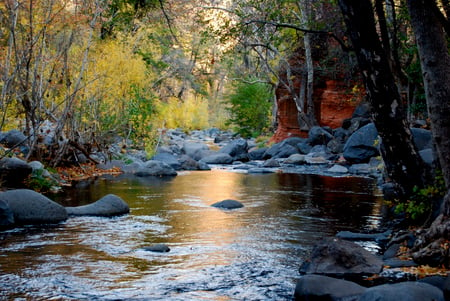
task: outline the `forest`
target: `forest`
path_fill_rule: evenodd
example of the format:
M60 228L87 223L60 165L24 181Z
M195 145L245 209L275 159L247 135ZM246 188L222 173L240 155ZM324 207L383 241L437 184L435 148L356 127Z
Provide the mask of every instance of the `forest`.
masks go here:
M306 130L318 124L313 93L324 79L337 79L345 83L345 89L360 100L364 98L372 107L372 117L382 142L381 151L388 178L394 183L397 198L406 201L419 189L433 184L438 171L445 184L445 195L439 217L424 232L416 257L433 257L437 252L446 259L441 263L450 266L450 256L447 251L435 247L446 243L449 235L450 195L450 122L449 87L450 61L448 47L450 4L447 0L402 0L274 1L260 0L228 1L124 0L92 1L70 0L8 0L0 2L0 132L19 128L27 138L26 160L35 159L53 167L73 162L75 152L90 153L93 149L104 150L118 137L152 154L163 130L177 128L188 130L211 128L232 129L244 137L271 137L277 126L277 90L284 90L295 105L299 127ZM426 169L412 142L410 126L418 120L426 120L425 126L432 130L438 165L431 171ZM1 157L11 155L10 150L0 149ZM43 135L52 132L51 141L43 141Z

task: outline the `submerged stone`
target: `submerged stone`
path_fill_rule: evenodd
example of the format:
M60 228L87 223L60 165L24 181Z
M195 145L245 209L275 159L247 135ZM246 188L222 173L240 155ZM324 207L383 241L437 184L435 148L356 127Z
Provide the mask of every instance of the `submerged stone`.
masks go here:
M165 244L152 244L154 245L147 246L142 248L143 250L153 252L162 253L169 252L170 250L170 248Z
M212 204L211 206L218 208L225 209L235 209L244 207L245 206L241 203L235 200L228 199Z

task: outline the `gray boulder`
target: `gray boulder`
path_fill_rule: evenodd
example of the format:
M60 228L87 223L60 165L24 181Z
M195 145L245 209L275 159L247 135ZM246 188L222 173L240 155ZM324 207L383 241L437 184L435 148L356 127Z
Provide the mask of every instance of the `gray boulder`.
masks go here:
M344 144L339 140L341 139L334 138L327 143L327 151L334 154L338 154L343 152Z
M97 201L91 204L86 205L82 206L72 207L66 207L67 214L71 216L94 216L109 217L123 215L129 213L130 210L128 204L124 200L117 196L113 194L108 194Z
M245 161L248 160L247 151L248 153L248 145L247 140L241 138L239 139L233 140L233 141L223 147L219 150L219 153L222 153L227 154L233 158L233 160L241 160Z
M263 159L276 158L286 158L293 154L299 153L299 151L297 147L292 145L287 141L283 141L279 143L277 143L272 146L264 153L263 158Z
M32 172L32 167L28 165L25 161L14 157L12 158L6 157L0 160L0 180L5 186L10 187L18 187L23 186L23 182Z
M199 160L203 157L202 153L203 151L207 151L210 149L209 148L206 144L202 143L190 142L185 142L182 147L182 151L187 155L189 156L195 160Z
M294 154L290 156L283 162L286 164L301 165L306 163L305 155L299 154Z
M146 162L145 161L144 165L135 172L135 175L140 177L153 176L176 176L177 172L171 167L167 164L159 161L154 160L150 160Z
M155 244L153 245L147 246L142 248L143 250L152 252L161 253L165 253L170 251L170 249L168 245L164 244Z
M273 158L271 158L267 160L263 163L263 167L279 167L281 166L278 160Z
M415 301L445 301L444 296L442 291L436 287L432 285L426 283L418 282L403 282L401 283L391 284L387 284L373 287L366 290L361 296L359 300L362 301L377 301L381 300L386 301L398 301L402 300Z
M4 200L0 200L0 229L4 228L8 228L13 226L14 224L14 215L8 204Z
M263 160L265 152L266 152L268 148L264 147L265 148L260 148L254 149L250 151L249 151L247 155L249 160Z
M9 207L13 214L15 223L20 225L33 224L53 224L65 221L68 216L65 208L41 194L29 189L19 189L15 190L11 190L0 193L0 200L6 203Z
M3 134L0 140L0 144L4 144L7 147L15 147L21 145L26 141L27 137L21 132L18 130L14 129L4 133Z
M320 274L330 276L360 276L378 274L382 269L383 265L383 261L378 257L366 250L362 247L355 243L334 237L325 238L314 247L310 257L310 262L303 264L300 270L302 273L309 274Z
M219 202L217 202L211 205L212 207L224 209L228 209L228 210L240 208L244 207L244 205L238 201L229 199L224 200Z
M424 149L419 151L419 155L420 155L422 159L427 165L432 166L434 165L436 159L433 150L430 148L426 149Z
M308 137L309 144L313 146L318 145L326 145L329 141L333 139L333 135L325 129L321 127L317 126L314 126L309 130Z
M371 157L377 156L379 153L377 147L378 132L373 123L369 123L352 134L349 138L344 146L343 155L346 160L351 163L367 163Z
M295 300L307 300L346 301L355 301L359 300L359 296L365 292L366 288L355 283L348 281L320 275L305 275L299 279L296 286L294 296Z
M431 149L433 145L432 140L432 135L430 130L428 130L420 128L412 128L411 131L413 137L413 141L415 145L419 151L426 149Z
M330 168L326 171L328 172L336 174L345 174L349 172L347 168L346 167L341 165L335 164Z
M162 162L168 165L174 169L176 170L180 170L181 168L181 164L176 156L170 153L164 152L160 153L157 153L154 157L153 155L152 160L154 160Z
M203 162L207 164L229 164L233 162L233 158L229 155L225 153L220 153L218 152L205 157L200 160L200 162Z

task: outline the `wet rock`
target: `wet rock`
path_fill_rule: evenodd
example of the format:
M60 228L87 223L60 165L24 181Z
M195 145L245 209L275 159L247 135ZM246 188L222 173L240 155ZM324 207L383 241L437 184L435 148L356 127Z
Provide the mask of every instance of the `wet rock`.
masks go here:
M15 190L11 190L0 193L0 199L8 205L13 214L15 224L23 225L36 224L52 224L59 223L66 220L68 216L65 208L41 194L29 189L19 189Z
M318 145L326 145L329 141L333 139L333 135L330 132L323 128L318 126L313 126L309 131L308 136L308 140L309 144L313 146Z
M263 163L263 167L279 167L281 166L278 160L273 158L267 160Z
M249 168L248 171L249 174L256 174L273 173L276 171L272 168L268 168L256 167L251 167L253 168Z
M123 215L129 213L130 210L128 204L124 200L117 196L113 194L108 194L94 203L82 206L74 207L66 207L67 214L71 216L92 216L109 217Z
M286 164L288 164L301 165L306 163L305 155L299 154L294 154L290 156L283 162Z
M336 234L336 237L347 240L358 241L369 241L384 242L388 241L391 231L387 231L382 233L363 233L347 231L341 231Z
M135 173L135 175L140 177L153 176L176 176L177 172L171 167L165 163L158 161L154 160L150 160L146 162L145 162L143 167L139 168Z
M203 162L207 164L230 164L233 162L233 158L229 155L225 153L215 153L210 155L209 155L201 159L199 162Z
M365 292L366 288L355 283L348 281L320 275L305 275L300 278L296 285L294 296L295 300L300 301L313 301L315 300L320 301L324 300L331 301L355 301L359 300L359 296Z
M300 269L301 273L308 274L319 274L331 276L340 276L351 277L376 274L381 271L383 264L382 260L362 247L355 243L337 238L325 238L313 248L310 258L310 262L306 262Z
M161 153L157 153L154 157L153 155L152 160L154 160L162 162L168 165L174 169L175 170L179 170L181 169L181 165L178 159L175 155L168 153L165 152Z
M7 205L6 201L0 199L0 229L2 229L9 228L13 226L15 221L14 220L14 216L12 211L8 204Z
M442 291L436 287L426 283L416 282L401 282L403 283L390 284L386 284L373 287L366 290L361 296L359 300L362 301L377 301L381 300L386 301L397 301L401 300L416 301L444 301L444 296Z
M426 149L424 149L419 151L419 155L420 155L422 159L428 166L433 167L434 163L436 160L433 150L430 148Z
M432 135L430 130L428 130L420 128L412 128L411 131L413 137L413 141L415 145L419 151L426 149L431 149L432 147Z
M379 153L377 147L378 132L377 131L374 124L371 123L361 128L351 135L344 146L343 156L348 162L352 163L367 163L371 157L377 156Z
M210 149L209 148L206 144L202 143L190 142L184 142L182 148L182 150L185 154L198 161L199 160L203 157L204 151L208 151Z
M353 174L360 175L366 175L371 173L371 168L369 164L365 163L360 163L362 164L355 164L350 166L349 168L349 172Z
M330 168L326 171L328 172L336 174L344 174L348 173L348 169L345 167L341 165L335 164Z
M240 208L244 207L244 205L238 201L229 199L228 199L218 202L217 202L211 205L213 207L224 209L230 209L228 210Z
M265 148L260 148L254 149L248 152L247 157L248 155L249 160L263 160L264 155L268 148L264 147Z
M333 138L335 139L330 140L327 145L327 151L334 154L342 153L343 151L344 145L339 139Z
M32 173L32 168L24 161L20 159L14 157L12 158L6 157L0 160L0 181L4 186L9 187L23 187L23 183L26 178Z
M209 170L211 169L208 165L207 163L197 161L186 155L182 155L179 159L179 161L181 165L181 169L184 170Z
M275 158L286 158L293 154L298 153L299 153L299 151L297 147L290 144L289 141L286 141L287 139L279 143L277 143L270 147L265 153L263 157L264 159Z
M242 138L234 140L219 150L219 153L222 153L227 154L235 160L240 160L247 161L248 159L247 153L248 151L248 145L247 140L246 140Z
M141 248L145 251L155 252L160 253L165 253L170 251L170 249L168 245L164 244L155 244L153 245L148 246Z

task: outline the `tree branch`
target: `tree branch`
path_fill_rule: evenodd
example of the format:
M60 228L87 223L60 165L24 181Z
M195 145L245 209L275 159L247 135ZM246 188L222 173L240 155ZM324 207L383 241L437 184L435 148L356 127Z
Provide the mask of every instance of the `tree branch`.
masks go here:
M257 23L265 25L269 25L273 26L277 28L287 28L294 29L294 30L306 33L315 34L325 34L329 36L338 42L344 51L349 51L353 49L350 46L346 45L344 41L343 41L332 32L328 31L317 30L313 30L300 27L296 25L288 23L280 23L271 21L261 20L249 20L251 21L247 21L243 24L247 25L254 24L252 23Z

